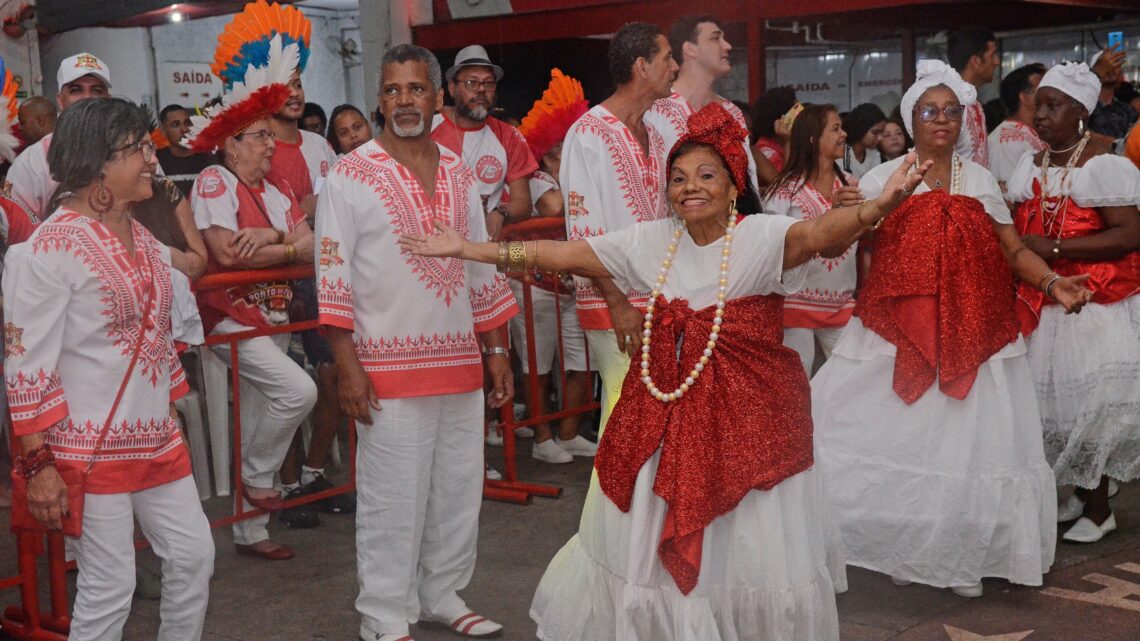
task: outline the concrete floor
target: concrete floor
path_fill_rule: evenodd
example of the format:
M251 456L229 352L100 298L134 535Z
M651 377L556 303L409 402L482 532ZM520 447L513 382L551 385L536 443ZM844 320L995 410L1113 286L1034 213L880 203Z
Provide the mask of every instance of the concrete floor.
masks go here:
M983 598L968 600L943 590L920 586L896 587L884 576L853 568L849 569L850 590L837 598L844 641L1138 641L1140 630L1140 483L1124 487L1113 503L1120 529L1099 543L1085 546L1059 545L1057 559L1043 589L1014 586L999 580L987 581ZM270 526L275 538L296 548L294 560L272 563L235 555L228 529L216 530L217 558L204 640L213 641L326 640L353 641L360 622L352 607L356 591L353 517L322 515L322 525L314 530L299 531ZM563 467L536 463L529 456L529 443L522 442L519 468L522 480L559 485L565 490L560 499L537 499L530 505L520 506L487 501L483 503L477 570L463 596L473 609L505 624L504 640L533 641L536 628L527 615L531 597L549 559L576 530L592 463L581 458ZM158 601L136 599L123 637L127 641L155 639L158 621ZM449 631L412 629L416 641L455 640ZM206 502L211 517L224 514L230 505L225 498ZM14 573L14 560L2 545L0 577ZM501 462L501 449L487 448L489 462ZM0 604L15 602L15 591L0 592ZM6 514L0 517L0 532L7 532Z

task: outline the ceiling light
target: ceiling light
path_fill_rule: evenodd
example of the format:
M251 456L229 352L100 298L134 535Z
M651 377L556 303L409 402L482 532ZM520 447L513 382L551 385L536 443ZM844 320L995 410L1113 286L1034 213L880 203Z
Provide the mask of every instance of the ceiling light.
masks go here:
M179 11L175 11L170 14L170 18L171 22L181 22L183 18L183 14Z

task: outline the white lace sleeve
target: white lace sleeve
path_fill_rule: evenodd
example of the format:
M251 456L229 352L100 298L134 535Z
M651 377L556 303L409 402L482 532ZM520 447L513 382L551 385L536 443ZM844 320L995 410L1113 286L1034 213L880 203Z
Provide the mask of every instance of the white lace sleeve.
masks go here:
M1090 159L1073 177L1070 194L1073 201L1083 207L1099 207L1140 205L1140 170L1126 158L1109 154L1103 154Z

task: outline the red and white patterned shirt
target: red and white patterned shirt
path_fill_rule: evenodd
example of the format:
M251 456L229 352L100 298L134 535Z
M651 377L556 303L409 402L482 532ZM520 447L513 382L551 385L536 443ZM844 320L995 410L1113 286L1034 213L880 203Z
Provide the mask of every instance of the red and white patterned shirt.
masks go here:
M665 170L667 149L662 135L650 122L645 121L650 145L645 154L638 140L622 121L601 105L597 105L581 117L571 128L564 140L559 180L562 190L568 239L579 240L628 228L636 223L664 218L669 213L665 200ZM589 278L575 277L578 315L583 329L610 329L612 326L606 302ZM644 310L649 292L631 290L626 293L632 306Z
M988 146L990 161L990 168L1004 195L1007 191L1007 184L1025 153L1033 154L1044 149L1045 145L1032 127L1014 120L1005 120L988 136Z
M503 198L504 186L519 178L527 177L539 168L521 133L515 128L493 117L487 117L482 127L471 129L462 128L442 114L437 114L433 120L432 140L440 144L461 157L474 174L483 204L483 212L489 212L508 199Z
M433 234L436 219L444 222L472 241L488 240L476 178L459 156L441 145L433 195L429 196L413 173L386 152L375 139L344 156L334 167L318 202L316 236L320 242L316 265L320 324L352 330L357 357L370 378L379 398L399 398L471 392L481 388L483 378L480 351L476 335L499 327L519 311L506 281L492 266L457 259L415 256L402 250L397 242L401 234Z
M170 416L169 404L189 390L171 338L172 285L169 251L137 221L131 225L136 249L132 255L108 228L91 218L61 208L24 243L13 246L7 255L3 278L5 325L5 380L15 436L43 432L56 457L58 467L86 467L138 342L148 295L153 297L139 356L89 479L87 491L98 494L134 492L161 485L191 474L190 463L179 428Z
M956 145L956 151L963 157L985 168L989 168L989 153L987 141L987 130L983 105L979 101L966 106L962 125L963 131Z
M806 265L806 277L799 292L786 295L784 303L784 326L800 328L832 328L845 326L854 311L854 292L856 285L856 251L853 245L837 258L826 258L816 254ZM784 184L764 202L764 210L771 214L788 216L801 220L811 220L825 213L832 208L832 203L809 182L793 183ZM844 184L837 178L833 187L835 191Z
M674 92L670 96L657 100L645 116L645 121L653 125L661 134L664 140L666 157L681 136L688 132L688 120L695 112L691 105L679 94ZM756 166L747 135L742 143L748 162L749 181L756 193L760 193ZM746 132L748 128L746 121L740 109L728 99L720 98L717 102L736 120Z

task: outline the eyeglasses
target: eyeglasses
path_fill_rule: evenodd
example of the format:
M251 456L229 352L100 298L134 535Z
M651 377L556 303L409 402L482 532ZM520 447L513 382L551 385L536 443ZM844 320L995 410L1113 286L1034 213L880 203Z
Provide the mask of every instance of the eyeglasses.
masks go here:
M488 80L480 81L476 79L471 78L457 81L468 91L476 91L481 87L484 91L489 92L494 91L497 86L497 80Z
M258 131L246 132L241 133L234 136L235 139L240 140L245 136L250 136L255 138L262 143L266 143L271 140L275 139L275 133L271 131L263 129Z
M155 157L156 147L153 141L149 137L144 137L134 143L118 148L112 150L112 154L121 151L130 151L126 156L129 156L136 152L141 152L145 161L149 161Z
M941 112L951 121L958 121L962 120L965 108L963 105L951 105L941 108L936 105L930 104L915 107L914 113L918 119L924 122L930 122L936 120Z

